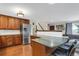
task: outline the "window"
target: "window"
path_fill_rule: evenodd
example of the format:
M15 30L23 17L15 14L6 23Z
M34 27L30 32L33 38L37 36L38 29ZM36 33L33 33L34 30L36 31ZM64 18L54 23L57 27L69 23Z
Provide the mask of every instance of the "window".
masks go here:
M79 23L72 23L72 34L78 34L79 36Z

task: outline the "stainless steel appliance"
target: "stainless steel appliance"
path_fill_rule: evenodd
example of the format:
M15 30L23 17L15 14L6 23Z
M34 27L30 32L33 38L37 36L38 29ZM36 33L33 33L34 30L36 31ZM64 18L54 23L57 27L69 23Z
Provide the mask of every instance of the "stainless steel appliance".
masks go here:
M31 27L31 25L29 24L22 24L22 29L21 27L22 31L21 29L22 33L22 40L23 42L21 43L25 44L29 44L31 42L30 39Z

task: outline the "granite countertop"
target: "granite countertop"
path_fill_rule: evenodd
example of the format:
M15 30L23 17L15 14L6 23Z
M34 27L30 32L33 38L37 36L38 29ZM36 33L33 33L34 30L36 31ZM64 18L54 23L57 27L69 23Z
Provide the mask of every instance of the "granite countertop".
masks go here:
M19 35L20 33L20 31L18 30L0 30L0 36L7 35Z
M43 45L47 46L48 47L52 47L50 48L56 47L64 43L68 40L68 37L61 37L49 36L42 36L39 38L34 39L32 40Z

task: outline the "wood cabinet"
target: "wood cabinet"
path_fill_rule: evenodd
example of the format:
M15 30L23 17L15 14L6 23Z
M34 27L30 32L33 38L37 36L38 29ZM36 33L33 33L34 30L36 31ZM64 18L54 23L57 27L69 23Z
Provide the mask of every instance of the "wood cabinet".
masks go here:
M20 29L20 20L16 18L10 17L8 19L8 29Z
M14 30L20 29L20 19L12 17L4 16L0 16L0 29L5 29L9 30L7 29Z
M8 23L8 17L6 16L0 16L0 29L7 29Z
M29 24L29 21L26 19L27 20L23 19L25 20L21 20L21 24L25 23L23 24Z
M1 37L0 42L1 40L1 47L3 47L12 46L13 44L13 37L11 36L0 36Z
M0 49L2 45L1 40L1 36L0 38Z
M15 29L15 18L9 17L8 20L8 29Z
M12 30L19 30L21 26L23 23L28 24L29 24L29 20L27 19L18 18L10 16L2 15L0 15L0 29L5 29L9 30L7 29Z
M45 56L46 54L45 50L45 46L33 41L32 40L32 44L33 56Z
M29 20L27 19L19 18L5 15L1 15L0 13L0 30L20 30L21 27L23 23L28 24L29 24ZM4 47L14 45L22 44L22 41L21 34L19 35L8 35L0 36L0 47Z
M1 47L6 47L7 45L7 37L5 36L1 36Z
M12 46L14 44L14 40L13 36L6 36L6 45L8 46Z
M22 44L22 40L21 35L18 35L14 36L14 45Z
M18 45L22 44L21 36L19 35L7 35L3 36L0 36L0 49L2 47L6 47L11 46Z
M37 42L33 41L32 40L32 44L33 56L47 56L54 52L56 48L56 47L51 48L43 45Z
M15 29L20 29L21 25L21 19L15 18Z

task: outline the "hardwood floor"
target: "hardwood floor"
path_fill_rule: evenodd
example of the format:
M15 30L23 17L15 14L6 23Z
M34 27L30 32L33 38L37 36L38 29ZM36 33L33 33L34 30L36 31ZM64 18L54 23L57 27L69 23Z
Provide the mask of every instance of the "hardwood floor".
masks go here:
M36 42L32 41L32 43L27 45L20 45L8 47L4 48L0 48L0 56L46 56L51 55L49 54L55 50L55 48L50 48Z
M0 56L32 56L32 49L31 45L17 45L19 46L14 46L5 48L1 48L0 51Z

